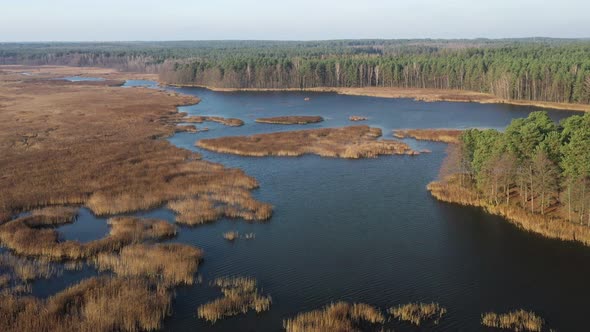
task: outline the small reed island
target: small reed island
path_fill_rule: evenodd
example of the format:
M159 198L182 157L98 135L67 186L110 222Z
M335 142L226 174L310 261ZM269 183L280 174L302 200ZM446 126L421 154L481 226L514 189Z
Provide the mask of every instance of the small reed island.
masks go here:
M413 138L417 140L425 140L439 142L450 143L454 144L459 143L459 138L463 132L463 130L457 129L401 129L393 131L393 136L400 139L407 138Z
M405 143L395 140L377 140L382 134L381 129L367 126L351 126L340 128L327 128L260 134L249 136L235 136L201 140L196 143L198 147L217 152L248 156L262 157L267 156L300 156L306 154L314 154L324 157L331 157L355 159L364 158L372 158L382 155L394 155L398 154L415 155L420 153L413 150Z
M368 120L368 118L363 116L356 116L354 115L349 117L349 121L351 121L355 122Z
M256 123L275 124L289 125L298 124L304 124L319 123L325 120L320 116L279 116L281 117L276 117L262 118L256 119Z
M215 116L187 116L181 120L186 123L195 123L212 122L216 122L226 126L234 127L238 127L244 125L244 123L241 119L233 118L227 118Z

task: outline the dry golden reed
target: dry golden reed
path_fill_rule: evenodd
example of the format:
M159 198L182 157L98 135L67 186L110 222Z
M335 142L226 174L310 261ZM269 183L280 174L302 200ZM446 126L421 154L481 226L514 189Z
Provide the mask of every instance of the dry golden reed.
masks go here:
M155 330L161 328L161 322L170 312L171 295L165 290L158 288L143 279L131 278L118 278L98 277L85 280L45 300L27 296L20 296L4 293L0 294L0 330L8 332L33 331L60 331L69 332L79 331L83 332L136 331Z
M242 120L235 118L226 118L215 116L189 116L182 118L181 122L192 123L215 122L222 124L226 126L234 127L238 127L244 125L244 123Z
M235 231L230 231L223 233L224 240L225 239L231 242L239 238L239 233Z
M346 302L338 302L329 305L320 310L316 310L299 314L295 317L290 319L284 320L283 325L288 332L313 332L336 331L344 331L348 332L355 331L362 331L363 324L376 324L385 322L385 317L378 309L366 304L360 303L351 304Z
M301 124L305 124L318 123L324 121L323 117L319 116L280 116L278 117L259 118L254 120L259 123L272 124L281 124L286 125Z
M381 135L381 129L365 126L352 126L341 128L327 128L260 134L249 136L237 136L198 140L196 146L217 152L259 157L268 156L298 156L306 154L314 154L325 157L334 157L355 159L362 158L372 158L382 155L407 154L413 155L419 153L410 149L408 145L402 142L393 140L377 140Z
M49 226L55 224L53 219L46 219L42 216L33 215L12 220L0 226L0 243L19 254L34 256L41 256L51 259L61 260L66 259L80 259L92 257L99 253L116 251L126 245L152 239L155 240L173 237L176 233L176 228L164 220L148 219L133 217L116 217L109 219L110 231L109 235L102 239L91 241L87 243L81 243L77 241L60 241L58 232L52 228L43 227L45 220Z
M198 317L213 323L222 318L246 313L252 309L258 313L269 310L272 301L270 296L260 295L257 286L256 280L252 278L240 277L222 277L214 280L212 285L220 288L224 296L198 307L197 312Z
M412 323L415 325L420 326L423 321L431 321L435 324L438 324L440 320L446 314L447 310L438 304L439 303L411 303L390 308L388 311L393 317L403 321L407 321Z
M152 245L144 244L128 245L122 249L119 254L106 253L100 254L95 258L95 263L100 270L111 270L120 276L131 277L146 277L167 286L186 284L193 284L195 276L199 263L202 258L202 250L187 245L177 244L156 244Z
M401 129L399 130L395 130L393 136L397 138L406 138L410 137L419 140L424 140L456 144L459 143L459 138L463 131L456 129Z
M533 312L520 309L503 314L499 314L492 312L482 314L481 322L484 326L517 331L527 331L540 332L542 329L544 324L544 320Z

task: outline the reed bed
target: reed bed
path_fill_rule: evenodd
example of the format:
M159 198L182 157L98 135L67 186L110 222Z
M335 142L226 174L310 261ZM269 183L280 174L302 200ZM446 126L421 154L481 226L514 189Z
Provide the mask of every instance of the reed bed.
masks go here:
M0 163L0 188L0 223L8 221L17 213L51 205L85 205L98 215L111 215L158 207L170 201L208 191L223 190L230 193L234 188L254 189L257 182L240 171L201 160L198 154L172 146L168 141L153 139L169 136L175 132L177 124L184 121L174 106L199 102L197 98L148 89L123 89L105 86L57 84L55 80L32 80L24 76L12 81L7 75L0 78L0 99L11 100L0 114L0 152L2 156ZM48 69L42 68L39 75Z
M239 238L239 233L235 231L230 231L223 233L224 240L225 239L229 241L232 242L237 239Z
M200 131L196 126L192 125L177 125L175 129L176 134L177 133L184 132L192 133L196 133Z
M405 154L414 155L419 153L410 149L408 145L402 142L393 140L377 140L382 134L381 129L364 126L351 126L342 128L326 128L273 133L247 136L224 137L197 141L196 145L202 148L217 152L259 157L268 156L298 156L306 154L314 154L324 157L332 157L356 159L361 158L372 158L383 155Z
M388 311L393 317L399 320L410 322L419 327L423 321L431 321L435 324L438 324L440 320L446 314L447 310L438 304L439 303L411 303L390 308Z
M131 278L116 278L99 277L88 279L61 292L45 300L27 296L23 297L12 294L0 294L0 331L80 331L84 332L97 331L136 331L155 330L161 328L161 322L170 313L171 296L167 291L156 287L143 279Z
M50 262L36 258L33 259L19 256L7 252L0 254L0 269L10 274L4 274L10 278L10 275L22 282L26 282L38 279L47 279L61 273L60 269Z
M283 325L288 332L313 332L336 331L345 331L349 332L356 331L363 331L367 324L381 324L385 322L385 317L378 309L366 304L360 303L351 304L346 302L338 302L329 305L322 309L299 314L295 317L290 319L284 320Z
M227 118L215 116L190 116L182 118L182 122L192 123L215 122L222 124L226 126L234 127L238 127L244 125L244 123L241 119L233 118Z
M176 233L176 228L164 220L144 219L133 217L117 217L109 219L108 223L111 227L109 235L104 238L86 243L81 243L77 241L59 241L59 234L55 229L42 227L44 219L39 216L29 216L17 219L0 226L0 243L19 254L33 256L40 256L54 260L91 258L99 253L116 251L127 245L144 241L162 239L173 237ZM51 218L46 221L51 225L55 225ZM32 227L29 220L35 220Z
M231 192L223 192L207 193L190 198L186 198L170 202L167 206L176 213L176 222L187 225L198 225L214 221L223 217L230 218L241 218L247 221L263 221L269 219L272 215L272 205L260 202L252 198L248 190L242 189L236 189Z
M324 121L323 117L319 116L281 116L277 117L259 118L255 120L257 123L274 124L292 125L297 124L305 124L318 123Z
M492 312L482 314L481 321L482 325L489 327L505 329L516 331L528 331L539 332L543 330L544 320L533 312L520 309L503 314L499 314Z
M352 115L354 116L349 116L349 121L351 121L355 122L368 120L368 118L363 116L356 116Z
M202 250L190 246L179 244L157 244L153 245L141 244L125 246L118 254L104 253L97 256L95 260L95 265L101 270L111 270L120 276L131 277L138 277L143 276L154 280L166 286L180 285L182 284L189 285L194 283L194 277L198 267L199 262L202 258Z
M508 221L521 228L547 237L568 241L576 241L586 245L590 245L590 228L585 226L552 216L533 214L522 208L517 206L504 204L496 205L489 204L486 200L480 197L473 191L460 185L458 180L454 177L448 177L441 181L432 182L426 187L437 200L468 206L473 206L483 208L486 212L504 217Z
M459 138L463 131L456 129L401 129L394 131L393 136L397 138L406 138L410 137L419 140L424 140L440 142L455 144L459 144Z
M252 309L258 313L269 310L272 301L270 296L260 295L257 286L256 280L252 278L240 277L224 277L213 280L212 285L221 289L223 297L202 305L197 308L197 316L210 322L214 323L218 320L223 318L246 313Z

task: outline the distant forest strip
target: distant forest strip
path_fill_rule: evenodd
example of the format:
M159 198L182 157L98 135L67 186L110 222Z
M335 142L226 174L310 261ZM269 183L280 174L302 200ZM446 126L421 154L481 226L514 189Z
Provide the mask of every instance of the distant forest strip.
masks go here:
M165 83L199 85L219 88L300 89L319 87L381 87L455 89L489 93L506 100L524 100L586 104L590 104L590 40L532 38L528 39L476 40L350 40L301 42L259 41L143 42L113 43L52 43L0 44L0 64L96 66L111 67L127 71L158 73Z

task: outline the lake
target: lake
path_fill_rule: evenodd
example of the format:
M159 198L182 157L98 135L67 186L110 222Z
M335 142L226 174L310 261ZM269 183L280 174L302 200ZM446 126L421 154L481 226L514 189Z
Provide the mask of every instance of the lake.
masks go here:
M197 96L203 100L197 105L178 108L190 115L209 115L240 118L246 122L243 127L228 127L215 123L196 124L210 128L208 132L177 134L168 139L172 144L201 153L204 159L242 169L259 181L261 187L253 192L256 199L273 204L275 213L267 223L249 223L239 220L224 220L197 227L180 226L178 238L171 240L204 248L205 258L199 269L204 284L177 288L171 317L165 321L164 330L235 331L280 331L285 318L341 300L367 303L384 309L413 301L438 302L449 311L435 329L446 331L481 331L480 314L487 311L501 312L519 308L531 309L546 319L548 326L563 331L579 330L586 326L590 249L577 244L548 239L520 230L499 217L486 214L479 209L438 202L429 195L425 186L437 177L440 165L445 156L446 144L405 140L415 149L430 149L432 153L415 156L385 156L374 159L352 160L323 158L315 156L254 158L214 153L193 146L198 139L280 131L365 124L383 129L383 138L392 138L391 130L403 128L505 128L513 118L525 117L539 108L506 105L438 102L428 103L409 100L337 95L332 93L271 92L215 92L198 88L166 88L173 91ZM251 313L219 321L213 325L195 317L197 306L220 296L220 292L206 284L217 276L255 276L263 294L271 294L273 302L270 311L258 315ZM102 237L109 231L104 218L98 218L83 209L77 222L61 228L64 238L86 241ZM284 115L321 115L325 122L306 125L275 125L254 123L255 118ZM53 283L64 276L34 283L34 294L47 296L65 287L65 283ZM221 234L230 230L256 234L255 239L229 242ZM174 215L166 208L133 214L174 220ZM72 282L93 275L92 269L66 273L67 281ZM404 331L419 330L407 324L391 321L386 324L387 328ZM577 113L564 111L548 111L555 121ZM347 120L350 115L367 116L367 121L353 123ZM148 82L139 81L137 85L155 87Z

